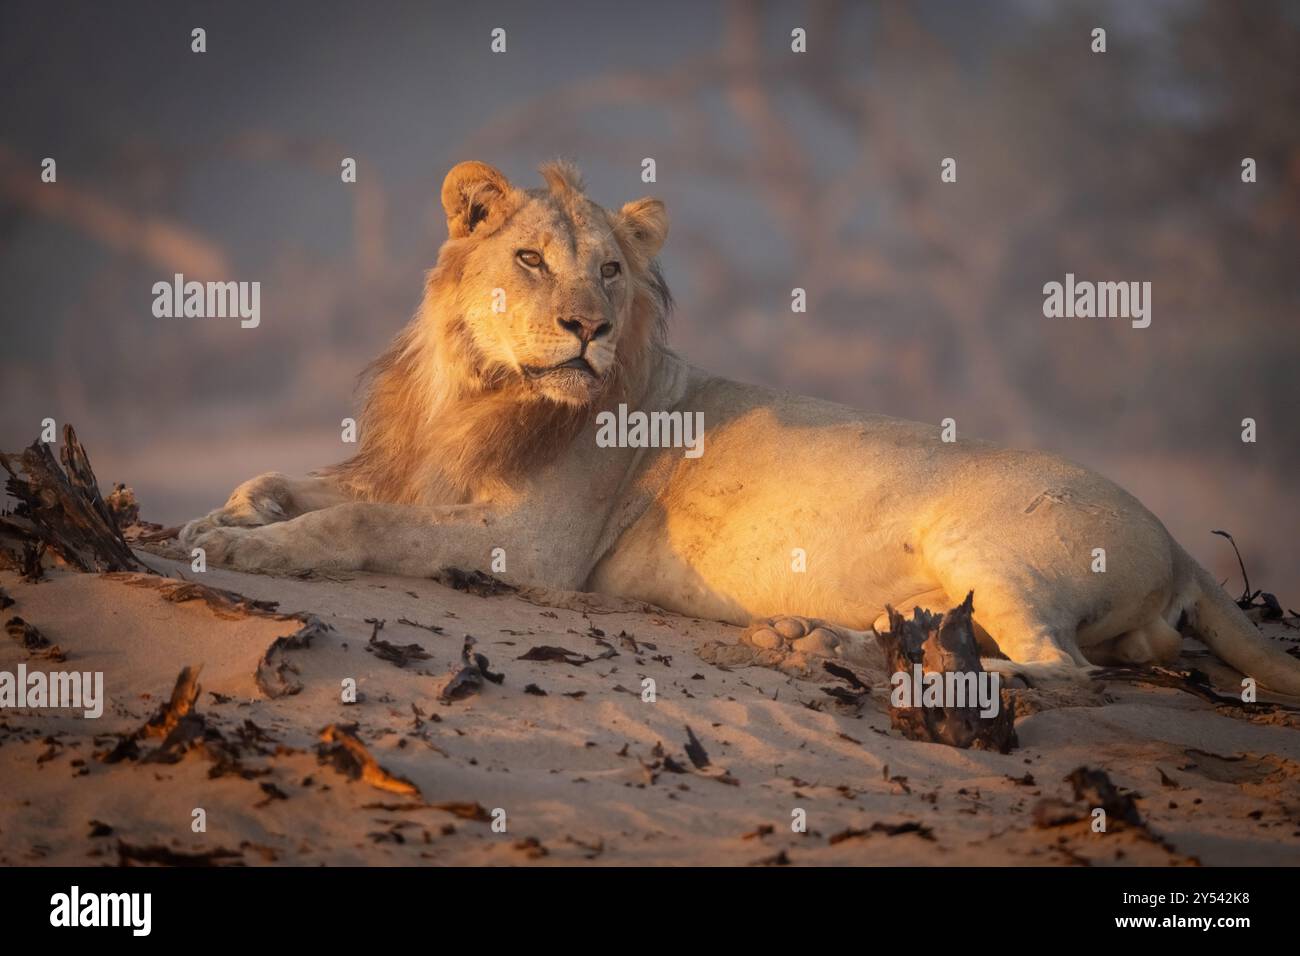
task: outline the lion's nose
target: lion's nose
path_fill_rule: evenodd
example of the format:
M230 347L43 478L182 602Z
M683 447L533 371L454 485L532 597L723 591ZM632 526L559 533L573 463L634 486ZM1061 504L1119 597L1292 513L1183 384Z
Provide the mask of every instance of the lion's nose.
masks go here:
M585 344L606 334L610 331L611 327L610 323L601 319L578 315L557 318L559 326L572 334Z

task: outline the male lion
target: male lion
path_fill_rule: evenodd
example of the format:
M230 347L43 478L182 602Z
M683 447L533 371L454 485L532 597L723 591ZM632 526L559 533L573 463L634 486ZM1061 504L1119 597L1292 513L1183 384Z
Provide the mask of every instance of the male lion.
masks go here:
M182 542L205 549L209 561L242 569L354 569L425 577L447 566L486 570L503 548L508 581L557 589L591 590L649 602L692 616L744 625L761 617L801 616L832 622L817 640L823 653L859 654L886 607L948 609L973 590L977 626L1002 654L986 666L1027 678L1084 675L1089 665L1170 661L1178 655L1184 623L1228 663L1280 693L1300 694L1300 664L1262 637L1221 589L1137 500L1107 480L1058 457L968 440L944 443L934 428L717 378L688 365L664 345L670 296L655 258L669 231L663 203L643 198L610 212L587 198L576 170L562 162L542 167L546 188L521 190L488 164L467 161L450 170L440 194L450 228L416 316L370 369L357 455L304 480L268 473L240 485L222 508L184 527ZM634 410L703 414L707 440L701 457L687 457L681 448L609 447L597 442L596 413L622 405ZM1107 570L1093 573L1094 548L1105 548ZM806 570L791 570L794 548L806 555ZM804 627L775 627L775 632L800 635Z

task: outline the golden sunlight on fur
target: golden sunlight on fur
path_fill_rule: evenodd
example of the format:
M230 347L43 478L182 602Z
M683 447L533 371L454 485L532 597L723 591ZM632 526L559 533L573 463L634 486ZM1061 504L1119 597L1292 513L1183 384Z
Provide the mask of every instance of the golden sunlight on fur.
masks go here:
M1180 654L1183 631L1198 637L1223 659L1274 691L1300 695L1300 664L1262 635L1143 505L1107 479L1054 455L1000 448L968 437L944 442L936 425L901 421L716 377L689 365L665 347L670 294L655 260L669 229L663 203L643 198L611 212L588 198L576 168L560 162L543 166L544 188L520 189L483 162L465 162L450 170L440 192L449 230L415 317L368 371L359 450L351 459L303 480L265 474L237 488L224 507L186 525L181 538L213 562L247 570L352 569L425 577L449 566L495 573L516 584L598 592L650 602L691 616L735 623L790 616L828 621L822 652L847 658L875 653L871 632L887 606L945 611L974 591L974 622L990 644L985 666L1025 678L1085 680L1096 664L1167 662ZM653 441L598 442L596 418L627 411L704 423L699 456Z
M483 163L463 163L449 173L441 193L451 236L429 276L416 318L369 370L360 450L354 458L327 472L359 499L422 504L465 502L487 489L495 489L558 453L588 423L595 405L626 400L644 390L650 351L663 347L670 296L653 260L667 233L667 216L658 200L640 200L613 214L586 199L577 169L558 161L541 167L547 190L520 190ZM555 315L588 314L610 323L612 331L589 342L584 354L592 373L569 368L534 377L527 370L554 367L578 355L580 342L554 321ZM538 279L527 270L494 268L525 247L542 252L546 268L559 279L538 295ZM623 262L625 274L607 289L592 288L583 270L596 260ZM500 288L510 311L493 314L493 292Z

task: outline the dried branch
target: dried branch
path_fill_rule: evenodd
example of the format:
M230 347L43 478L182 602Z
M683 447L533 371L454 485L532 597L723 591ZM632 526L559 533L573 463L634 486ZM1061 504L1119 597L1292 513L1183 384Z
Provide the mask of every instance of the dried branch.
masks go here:
M100 491L88 458L71 425L64 425L63 468L56 462L48 444L37 441L20 454L0 454L0 465L10 474L5 487L19 502L19 509L12 515L0 517L0 543L7 539L14 543L39 541L76 569L83 571L152 571L132 553Z

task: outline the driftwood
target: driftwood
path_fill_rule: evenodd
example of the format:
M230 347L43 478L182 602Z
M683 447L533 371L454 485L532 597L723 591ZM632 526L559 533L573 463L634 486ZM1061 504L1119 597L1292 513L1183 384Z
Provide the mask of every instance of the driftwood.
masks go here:
M191 581L130 573L110 573L105 575L106 579L122 583L128 586L155 589L162 600L168 603L180 604L192 601L203 601L215 616L227 620L238 620L248 616L259 616L277 620L300 620L306 623L313 616L303 613L283 613L278 611L278 602L250 598L239 593Z
M321 742L317 749L318 763L329 765L350 779L362 781L379 789L407 796L422 797L418 787L409 780L391 773L381 766L356 735L356 725L336 724L327 725L320 733Z
M445 702L460 700L478 693L483 689L485 679L500 685L504 680L504 674L491 672L489 659L483 654L474 652L475 639L467 634L462 651L460 668L456 669L439 693L439 699Z
M444 567L431 576L433 580L450 588L483 597L490 597L502 594L514 593L518 588L493 576L477 570L464 570L453 567Z
M120 482L114 484L113 489L106 498L106 503L127 543L163 541L177 537L181 527L167 528L159 524L144 520L140 514L140 506L133 489Z
M304 615L304 625L292 634L278 637L271 644L258 663L255 678L258 688L271 699L294 695L302 691L304 685L298 678L299 670L287 657L288 652L309 648L312 641L333 628L313 615Z
M414 661L427 660L432 656L418 644L398 645L378 638L378 634L385 624L383 619L366 619L372 626L372 633L365 649L380 658L401 668Z
M169 699L141 729L140 735L147 737L165 737L193 710L200 691L198 679L202 666L184 666L177 679Z
M917 608L910 621L889 606L890 631L878 634L887 672L895 677L891 682L890 714L892 726L910 739L947 744L956 747L1009 752L1017 743L1014 727L1014 696L998 690L996 715L983 717L977 700L966 699L965 706L957 706L945 695L940 704L925 705L910 692L921 680L915 676L918 664L923 675L938 674L948 683L947 675L960 675L969 686L979 687L983 672L972 626L973 592L961 605L942 615ZM907 680L907 706L895 705L897 683Z
M1115 666L1099 669L1092 674L1094 680L1116 681L1179 689L1221 707L1251 713L1272 713L1281 712L1300 713L1300 707L1282 702L1245 702L1238 696L1219 693L1211 684L1208 675L1194 667L1184 670L1153 665L1140 668Z
M18 616L14 616L5 623L5 632L25 650L29 657L48 659L57 662L66 661L66 655L59 646L54 644L34 626Z
M0 465L9 473L5 489L19 502L14 514L0 515L0 547L10 552L12 562L22 563L22 555L33 547L47 548L79 571L152 571L134 556L100 490L86 453L70 424L64 426L61 469L48 444L37 441L19 454L0 453Z
M146 723L133 732L119 736L113 748L97 755L103 763L116 763L126 760L138 760L141 755L139 744L146 738L163 737L165 744L179 728L187 724L196 731L186 736L195 736L203 730L203 721L193 712L200 690L197 679L202 666L186 665L180 672L169 698ZM157 760L158 751L150 756Z

